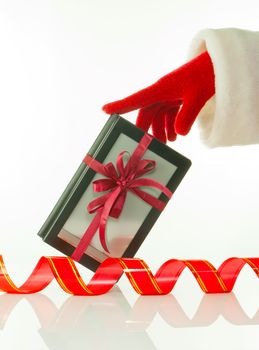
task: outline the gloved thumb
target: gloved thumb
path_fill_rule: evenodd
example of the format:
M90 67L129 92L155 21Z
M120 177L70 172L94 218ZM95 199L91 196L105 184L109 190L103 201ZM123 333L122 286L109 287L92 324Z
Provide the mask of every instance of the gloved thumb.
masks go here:
M192 97L191 98L189 97L190 98L185 98L182 106L180 110L175 119L175 123L174 126L176 134L184 135L188 134L202 107L197 101L197 100Z

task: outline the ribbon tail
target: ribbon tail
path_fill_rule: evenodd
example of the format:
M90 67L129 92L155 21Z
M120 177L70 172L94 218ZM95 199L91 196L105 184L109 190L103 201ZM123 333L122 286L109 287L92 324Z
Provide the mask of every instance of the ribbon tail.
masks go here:
M103 208L100 218L99 223L99 235L101 244L104 249L108 254L109 252L106 242L105 236L106 230L106 226L108 218L117 199L121 192L121 189L118 187L116 190L111 193Z
M108 253L110 253L106 243L105 232L106 231L104 227L104 230L100 230L99 233L100 242L104 250Z
M98 210L95 217L93 219L85 232L78 245L74 251L71 257L76 261L78 262L79 261L89 245L93 237L97 231L99 226L101 214L102 210Z

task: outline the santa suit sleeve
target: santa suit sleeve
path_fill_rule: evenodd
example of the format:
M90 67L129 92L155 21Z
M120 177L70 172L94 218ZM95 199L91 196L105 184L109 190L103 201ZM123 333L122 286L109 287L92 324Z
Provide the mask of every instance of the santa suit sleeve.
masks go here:
M200 112L198 118L198 122L200 127L202 140L210 147L253 144L259 142L259 32L255 32L231 28L226 29L208 29L200 31L194 38L191 44L189 58L192 58L207 50L211 58L213 65L215 77L215 94L205 105Z

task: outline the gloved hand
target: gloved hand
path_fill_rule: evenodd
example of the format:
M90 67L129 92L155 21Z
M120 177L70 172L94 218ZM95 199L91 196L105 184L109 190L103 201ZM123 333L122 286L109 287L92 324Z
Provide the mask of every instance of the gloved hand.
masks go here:
M151 125L154 136L164 143L168 140L174 142L177 134L186 135L190 130L198 114L208 99L214 95L215 91L215 80L213 66L209 54L205 52L163 77L153 84L121 100L106 104L101 108L108 114L116 113L121 114L139 109L136 124L147 132Z

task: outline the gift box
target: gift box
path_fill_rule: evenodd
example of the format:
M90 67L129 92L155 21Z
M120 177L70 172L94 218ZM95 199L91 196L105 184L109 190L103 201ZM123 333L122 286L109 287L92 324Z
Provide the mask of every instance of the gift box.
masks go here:
M94 271L108 257L133 257L144 240L191 165L191 161L120 116L113 114L108 120L54 208L38 233L44 241Z

